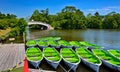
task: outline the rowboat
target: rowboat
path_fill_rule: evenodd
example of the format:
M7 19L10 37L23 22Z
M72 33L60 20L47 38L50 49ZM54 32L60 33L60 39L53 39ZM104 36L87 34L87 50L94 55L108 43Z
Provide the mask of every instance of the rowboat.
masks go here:
M60 37L53 37L54 42L55 41L58 41L62 38Z
M58 44L62 46L60 47L67 48L72 48L72 45L68 42L64 40L60 40L59 39Z
M102 61L105 65L112 69L120 71L120 60L117 58L111 55L107 52L101 49L102 50L98 49L93 49L92 52L98 56Z
M60 48L60 46L57 42L52 40L48 40L47 42L50 47Z
M73 47L77 48L82 47L86 47L86 48L88 47L84 45L79 43L78 41L71 41L69 42L72 46Z
M40 39L37 43L40 48L44 48L49 46L48 45L47 42L41 40Z
M61 56L63 59L63 60L67 66L68 65L70 67L70 71L71 69L76 72L76 70L78 66L78 65L81 61L77 54L70 48L62 48L60 51ZM69 72L69 71L68 70L68 72Z
M50 40L55 41L57 41L61 39L61 37L45 37L43 38L39 38L38 40L46 41Z
M105 48L96 44L88 43L90 42L81 41L80 43L88 47L94 49L96 49Z
M57 69L58 66L60 61L61 61L61 59L60 55L56 49L51 47L48 47L43 49L43 54L46 61L48 63L55 69Z
M43 38L39 38L39 40L45 41L54 39L51 37L45 37Z
M77 47L76 52L83 62L85 64L96 72L99 72L99 67L100 67L102 63L101 60L88 50L84 48L80 47L82 48L78 48Z
M111 49L106 51L110 52L109 53L115 57L118 57L116 58L120 59L120 50L117 50Z
M43 57L42 53L40 49L36 47L30 47L32 48L27 48L26 52L26 56L28 60L28 62L34 66L36 68L38 68L40 63L41 63L41 62L43 58Z
M37 45L36 41L34 40L28 40L26 43L27 48L28 47L32 47Z

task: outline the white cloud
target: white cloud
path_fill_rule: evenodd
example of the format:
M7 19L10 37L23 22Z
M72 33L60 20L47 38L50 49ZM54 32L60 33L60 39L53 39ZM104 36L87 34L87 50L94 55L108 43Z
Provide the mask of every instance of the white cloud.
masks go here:
M85 10L84 9L85 13L90 13L94 14L95 12L99 12L101 14L106 14L110 12L114 11L118 13L120 13L120 6L108 6L110 7L99 8L93 9L89 9Z

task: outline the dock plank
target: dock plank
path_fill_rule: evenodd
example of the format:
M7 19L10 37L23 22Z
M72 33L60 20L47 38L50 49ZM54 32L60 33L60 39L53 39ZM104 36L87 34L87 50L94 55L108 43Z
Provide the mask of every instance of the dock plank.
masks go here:
M25 57L24 44L1 44L0 47L0 72L4 70L9 70L7 69L11 68L17 64L21 61L24 60ZM18 67L24 66L22 65L25 63L23 63L19 66Z

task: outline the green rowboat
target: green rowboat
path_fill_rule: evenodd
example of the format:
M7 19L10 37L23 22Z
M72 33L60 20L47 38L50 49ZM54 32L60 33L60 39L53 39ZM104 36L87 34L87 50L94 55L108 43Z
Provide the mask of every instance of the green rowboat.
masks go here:
M109 52L109 53L115 57L118 57L116 58L120 59L120 50L117 50L111 49L107 51Z
M47 62L52 66L53 66L54 69L57 69L57 65L58 67L60 60L61 62L61 58L60 55L56 49L51 47L46 47L48 48L44 48L43 51L44 57Z
M77 69L78 65L81 61L77 54L70 48L63 48L60 50L61 56L63 59L63 60L65 63L66 64L72 69L76 72L76 67Z
M29 47L31 48L27 48L26 52L26 56L29 62L36 68L38 68L38 67L41 62L43 58L43 57L42 53L40 49L36 47Z
M26 43L27 48L28 47L32 47L37 45L36 41L34 40L28 40Z
M87 42L83 41L80 42L80 43L86 46L94 49L99 49L104 47L98 45Z
M83 47L87 48L88 47L84 45L79 43L78 41L70 41L69 43L74 47L76 48Z
M77 47L76 52L79 56L83 62L85 64L89 67L93 69L95 72L99 72L99 68L102 63L101 60L88 50L84 48L80 47L82 48L78 48Z
M60 48L60 46L57 42L52 40L48 40L47 42L50 47Z
M60 47L67 48L72 48L72 45L68 42L64 40L60 40L59 39L58 44L62 46Z
M40 48L44 48L49 46L48 45L47 42L41 40L40 39L37 43Z
M111 55L107 52L101 49L102 50L98 49L93 49L92 52L100 58L104 64L110 68L112 68L112 69L120 71L120 60L117 58Z

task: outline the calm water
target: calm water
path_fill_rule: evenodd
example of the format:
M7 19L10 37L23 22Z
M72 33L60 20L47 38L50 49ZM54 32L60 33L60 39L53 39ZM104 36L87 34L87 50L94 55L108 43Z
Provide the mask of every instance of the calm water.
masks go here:
M41 30L43 31L39 30L31 30L30 28L29 33L29 37L28 35L27 39L36 39L42 37L51 36L55 37L53 36L59 36L63 39L69 41L75 40L80 41L86 41L100 45L105 47L105 49L116 49L120 50L120 30L114 30L106 29L108 30L102 29L93 29L79 30Z

